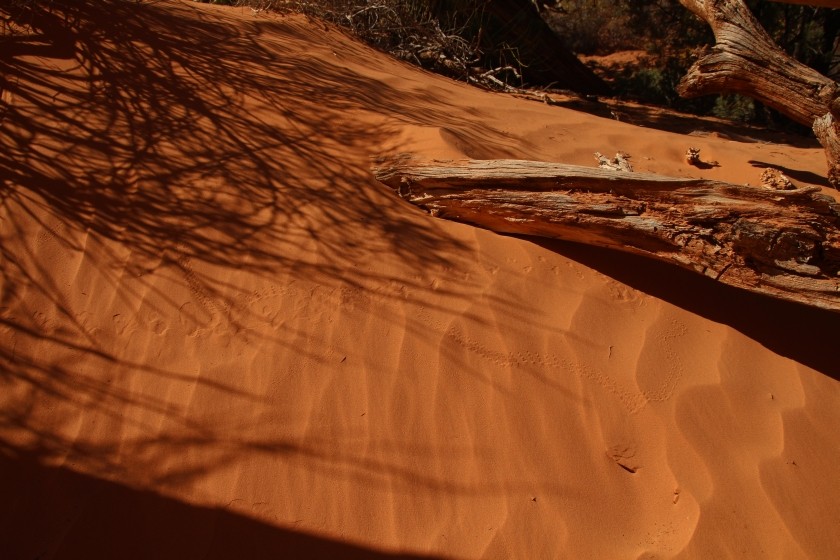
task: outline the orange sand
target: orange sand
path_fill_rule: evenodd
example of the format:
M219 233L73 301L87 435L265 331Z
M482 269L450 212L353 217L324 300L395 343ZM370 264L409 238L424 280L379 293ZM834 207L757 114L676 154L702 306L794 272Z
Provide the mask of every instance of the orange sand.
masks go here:
M718 123L627 106L622 121L467 87L399 63L314 20L176 1L139 3L80 1L73 34L59 34L64 13L40 19L34 36L0 48L5 83L0 128L0 368L0 554L1 558L780 558L840 557L840 411L839 316L754 296L655 262L554 241L510 238L431 217L402 201L371 177L371 156L409 151L427 158L526 158L594 165L593 153L629 152L637 170L756 183L765 165L781 167L796 182L822 182L824 155L813 143L784 144ZM689 145L721 166L699 171L682 161Z

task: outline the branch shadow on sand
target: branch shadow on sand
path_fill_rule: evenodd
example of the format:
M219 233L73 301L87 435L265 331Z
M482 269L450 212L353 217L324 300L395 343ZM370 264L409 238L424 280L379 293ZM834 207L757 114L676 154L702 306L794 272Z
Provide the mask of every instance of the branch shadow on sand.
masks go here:
M826 187L830 186L826 178L815 173L811 172L784 166L770 164L766 162L755 160L750 160L749 163L753 166L761 169L770 168L774 168L778 169L791 178L802 183L810 185L816 185Z
M763 143L782 144L802 148L820 148L819 142L811 135L777 130L730 121L720 118L683 113L662 107L623 101L616 99L591 100L564 92L550 104L608 119L618 120L631 125L691 136L704 136L711 135L742 143Z
M0 517L6 536L14 532L19 538L0 541L0 551L4 558L108 558L137 559L145 558L214 559L246 558L253 559L285 558L308 559L338 558L360 560L432 560L439 557L384 551L267 524L246 515L252 504L236 503L233 508L191 505L153 492L135 489L121 484L73 472L65 468L44 467L31 457L6 458L0 454L0 489L4 496L26 496L11 507L0 510Z
M251 269L268 271L286 263L281 246L270 252L248 242L260 235L280 231L290 237L267 239L281 245L296 244L311 219L303 210L315 204L336 227L346 223L387 222L387 201L352 186L368 180L365 170L340 158L337 149L353 150L384 131L344 125L344 113L371 105L388 106L400 102L397 92L371 86L354 73L298 56L281 59L257 40L260 29L274 24L282 37L283 23L254 23L254 35L241 34L237 28L150 6L121 2L51 3L52 11L31 10L18 18L35 31L34 37L12 41L1 60L6 93L16 100L3 114L4 149L0 161L4 200L48 205L51 212L77 230L88 229L129 246L131 250L155 258L177 249L179 254L225 265L237 262L247 250ZM418 254L441 255L435 238L407 222L377 231L407 260ZM337 234L318 249L331 251L330 257L346 259L360 250ZM61 63L53 68L16 55L50 56ZM303 111L296 106L316 101L325 108L318 113ZM41 123L37 116L47 113L56 123ZM247 91L259 99L244 99ZM235 185L235 192L221 187Z
M415 124L446 127L460 138L489 146L500 133L452 121L431 93L408 93L286 45L302 38L298 27L279 17L228 25L187 3L56 1L0 8L0 16L20 31L0 38L0 226L0 383L16 389L0 412L0 459L5 481L21 480L46 492L29 510L33 516L74 503L48 481L63 481L87 496L102 494L105 508L173 521L175 529L220 524L234 540L252 537L272 552L288 545L313 557L399 558L259 524L230 513L187 505L107 480L145 479L137 487L180 488L233 465L247 452L330 478L348 477L371 489L394 485L403 494L419 489L436 500L453 494L491 495L540 487L547 492L567 492L552 480L453 483L424 471L422 463L396 443L372 442L387 447L375 460L359 451L336 448L336 441L291 436L243 438L253 426L220 427L212 414L198 420L167 393L180 391L231 407L257 407L274 422L285 419L261 395L244 392L237 383L237 369L203 377L179 365L178 347L157 361L126 357L113 342L136 344L129 335L105 337L68 298L70 291L85 289L82 279L60 280L37 247L39 234L63 251L60 258L84 260L123 301L139 306L166 306L149 310L165 316L181 308L161 279L223 312L234 308L247 290L213 274L213 270L243 270L268 285L280 277L339 291L400 283L399 290L376 295L398 299L410 291L413 304L433 308L425 299L468 302L475 286L466 280L433 288L429 271L449 269L470 258L469 249L375 182L368 170L368 149L393 132L387 125L347 117L355 111L371 111ZM302 353L294 343L311 333L293 332L284 338L255 340L283 351ZM385 258L417 271L415 279L389 276ZM425 456L462 457L482 449L425 449ZM523 307L502 300L493 302L513 317L528 320ZM35 539L62 534L63 526L38 527ZM40 317L49 306L59 318ZM423 329L415 320L407 328Z

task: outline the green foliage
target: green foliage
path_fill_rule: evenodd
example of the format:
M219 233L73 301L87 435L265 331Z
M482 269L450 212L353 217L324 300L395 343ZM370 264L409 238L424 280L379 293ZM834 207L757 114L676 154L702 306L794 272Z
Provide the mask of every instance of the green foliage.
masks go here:
M793 57L825 74L836 78L837 74L832 72L832 67L837 65L840 54L840 44L838 44L838 32L840 32L840 10L753 0L748 0L748 4L757 18L778 45L784 49Z
M545 9L545 18L575 53L587 55L604 55L631 50L644 52L645 56L619 65L611 64L603 66L595 63L595 70L609 82L618 96L643 102L662 105L685 111L703 113L709 111L714 104L713 100L684 100L676 94L676 86L691 64L697 46L713 42L713 37L707 26L674 0L593 0L560 0Z
M675 0L558 0L553 4L547 5L544 11L544 17L572 50L580 54L607 54L622 50L642 49L656 54L668 49L673 51L700 44L711 39L711 34L705 26Z
M757 103L753 100L743 96L733 94L731 95L722 95L717 97L713 108L711 112L716 117L748 123L755 122L757 117Z

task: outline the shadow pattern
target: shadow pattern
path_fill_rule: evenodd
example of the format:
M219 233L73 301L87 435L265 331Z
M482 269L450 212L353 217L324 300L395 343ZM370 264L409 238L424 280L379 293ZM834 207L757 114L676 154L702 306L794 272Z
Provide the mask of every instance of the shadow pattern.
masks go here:
M154 493L76 473L66 469L44 467L32 458L21 457L14 461L0 455L0 489L4 496L27 496L0 510L3 536L0 540L0 553L5 558L52 558L64 560L98 558L149 559L228 559L232 558L271 559L285 558L312 559L337 558L359 560L431 560L438 557L385 551L266 524L228 508L191 505Z
M806 365L836 380L840 380L840 366L834 349L836 334L840 328L840 314L775 299L724 285L704 276L651 259L603 248L540 238L529 238L537 244L563 255L643 292L716 322L728 325L765 346L771 351Z
M50 512L89 508L69 515L82 539L98 530L113 531L135 544L137 536L125 534L136 520L143 534L163 531L162 547L190 542L189 531L217 531L224 536L210 538L209 557L235 557L232 543L245 540L264 549L247 557L274 557L291 548L291 557L401 558L271 527L219 509L194 507L114 483L145 472L145 485L158 488L186 487L210 471L231 466L245 453L282 460L326 477L348 477L370 488L390 484L403 494L416 489L486 495L533 487L531 482L450 483L424 471L398 442L379 442L384 460L372 460L361 451L338 449L331 438L245 437L255 426L239 426L235 433L174 408L161 387L190 386L231 406L270 407L263 395L241 391L233 371L201 376L177 367L177 347L160 359L138 364L84 322L34 240L33 229L87 263L129 301L162 302L158 314L170 314L180 303L153 279L175 278L180 287L213 304L240 333L248 328L231 310L248 291L213 274L214 269L243 270L268 284L279 277L330 289L365 292L393 281L420 301L431 292L429 270L451 269L470 256L469 248L376 183L367 169L383 138L396 132L393 122L440 127L464 142L503 156L508 140L500 131L452 120L432 91L407 92L341 64L327 63L291 43L309 39L292 19L268 16L227 24L222 13L180 2L56 1L0 5L0 15L15 31L0 38L0 337L0 385L11 388L0 411L0 456L5 482L32 486L39 499L3 508L3 515L32 521ZM65 519L14 545L10 557L44 551L15 548L63 534ZM434 288L435 298L468 302L474 285L466 280L453 289ZM281 337L253 341L296 352L295 343L311 333L290 332ZM379 261L385 258L417 272L415 278L391 276ZM368 48L345 40L348 60L372 56ZM49 304L60 316L57 329L39 319L39 310ZM103 541L103 556L147 557L143 548L115 552ZM466 456L466 448L427 450L429 455ZM81 556L83 541L68 543L63 558ZM495 301L513 317L527 314L513 302ZM564 491L552 481L540 481L548 493ZM189 452L203 460L179 461L179 455ZM58 410L42 413L46 402L59 403ZM125 438L114 426L141 434ZM94 502L77 502L79 495L95 495ZM355 118L358 111L386 118ZM282 412L271 411L271 421L282 419ZM379 297L404 297L396 290ZM89 424L93 417L109 428Z

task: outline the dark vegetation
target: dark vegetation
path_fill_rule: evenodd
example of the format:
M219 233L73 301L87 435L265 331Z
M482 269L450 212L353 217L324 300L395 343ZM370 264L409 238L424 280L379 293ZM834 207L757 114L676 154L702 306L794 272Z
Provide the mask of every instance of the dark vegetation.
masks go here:
M295 11L319 18L345 28L369 44L433 71L496 90L526 87L564 89L586 94L606 94L683 111L810 133L779 114L750 99L736 95L683 99L676 94L676 85L699 54L715 42L707 25L674 0L204 0L212 3L249 6L255 10ZM832 79L840 78L840 10L778 3L762 0L747 0L751 9L776 42L795 58ZM52 4L52 0L9 0L9 4L23 10L29 4ZM575 55L582 57L588 65L581 64ZM623 57L608 56L624 52Z
M747 122L787 128L794 126L788 120L751 99L735 95L682 100L675 92L676 85L702 51L715 42L707 24L696 17L676 0L560 0L543 10L544 17L572 50L580 55L591 55L597 72L610 82L616 95L696 113L713 115ZM777 44L799 61L836 80L840 75L840 10L778 3L762 0L746 0L749 7ZM601 56L628 50L640 51L636 62L613 65L595 62Z
M369 44L428 69L493 89L508 89L525 86L540 87L552 86L584 93L607 93L609 87L575 56L541 16L536 4L529 0L208 0L218 4L246 5L256 10L296 11L325 20L346 28Z
M492 88L531 86L543 88L557 87L585 93L604 93L604 85L578 69L570 75L573 63L558 61L562 51L583 56L595 74L607 84L609 92L617 97L665 106L684 111L811 133L754 100L733 94L685 100L676 95L676 85L694 60L715 41L707 25L674 0L214 0L218 3L251 5L254 9L276 9L300 11L341 25L373 45L426 68ZM778 3L762 0L747 0L751 9L776 42L795 58L833 79L840 77L840 10ZM535 67L551 64L563 66L562 77L534 71ZM546 23L558 39L560 46L540 35L537 20ZM605 56L622 51L638 51L634 57L623 57L614 65ZM543 53L528 52L540 47Z

